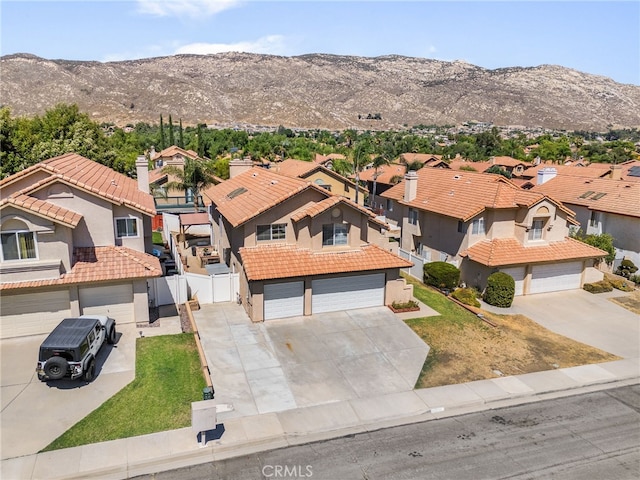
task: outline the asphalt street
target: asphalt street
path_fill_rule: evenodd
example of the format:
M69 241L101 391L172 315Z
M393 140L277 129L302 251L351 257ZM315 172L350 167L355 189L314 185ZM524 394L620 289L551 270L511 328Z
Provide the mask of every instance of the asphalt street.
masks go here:
M640 385L631 386L430 421L249 455L135 478L142 480L192 480L289 478L390 480L397 479L567 479L640 479Z

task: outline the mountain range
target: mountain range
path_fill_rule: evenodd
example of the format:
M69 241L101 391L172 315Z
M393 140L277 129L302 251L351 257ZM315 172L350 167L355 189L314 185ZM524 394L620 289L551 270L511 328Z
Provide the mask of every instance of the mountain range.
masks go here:
M606 131L611 128L640 128L640 86L618 83L609 78L552 65L487 69L459 61L450 62L401 56L363 57L313 54L290 57L242 53L222 53L213 55L181 55L105 63L92 61L48 60L27 53L0 57L0 103L11 108L13 116L38 116L58 103L75 103L94 120L122 126L139 122L157 123L161 114L182 120L185 125L203 123L225 126L255 125L329 129L394 129L419 125L454 125L466 122L486 122L506 126L539 127L564 130Z

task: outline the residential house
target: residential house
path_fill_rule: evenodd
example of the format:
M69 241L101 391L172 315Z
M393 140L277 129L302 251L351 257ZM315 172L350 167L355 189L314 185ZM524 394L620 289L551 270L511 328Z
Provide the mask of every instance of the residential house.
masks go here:
M587 234L598 234L607 233L613 237L616 250L616 259L614 263L614 269L626 257L640 267L640 182L605 178L574 177L563 175L558 175L545 182L534 187L532 191L550 196L560 201L576 213L576 218L582 231Z
M528 189L545 182L545 181L558 175L585 178L605 178L611 176L611 169L609 164L592 164L593 166L587 166L581 163L577 163L568 165L563 165L547 163L539 163L541 164L531 166L525 169L523 173L517 178L511 179L522 188Z
M424 168L416 172L408 172L403 181L381 195L392 203L387 210L387 219L398 223L401 228L401 249L422 257L425 262L446 261L457 265L461 271L461 279L469 286L484 289L488 276L495 271L505 271L516 280L516 294L520 295L578 288L583 285L585 268L592 265L593 259L605 256L605 252L568 237L570 226L577 224L573 213L557 201L541 193L522 190L503 176L471 172Z
M103 165L73 153L68 153L39 163L0 181L0 226L2 241L0 264L0 287L2 310L0 334L3 338L48 333L65 317L96 313L109 315L119 323L148 321L147 278L162 275L158 259L146 253L152 250L151 219L155 212L153 197L139 188L138 182Z
M394 301L408 301L412 290L400 276L400 269L410 267L410 263L394 254L384 233L388 227L367 210L347 198L332 193L309 180L285 176L260 167L253 167L204 192L211 202L210 212L215 229L214 237L215 247L231 270L240 273L240 299L252 321L258 321L332 311L390 304Z
M333 164L334 160L346 160L346 158L343 154L334 153L327 155L323 155L316 153L314 160L313 159L314 163L320 164L329 169L333 171Z
M356 191L356 184L350 180L327 168L321 164L293 159L288 159L281 162L277 163L271 165L271 171L290 177L296 177L310 181L318 186L327 190L337 195L343 196L363 206L366 193L366 188L358 186Z
M169 146L171 147L166 148L159 152L154 151L156 150L152 146L149 153L149 157L154 169L160 169L165 166L170 165L179 166L183 166L186 160L186 159L197 160L199 157L196 151L186 150L175 145Z
M369 168L359 173L359 180L366 183L369 196L367 203L377 214L382 214L388 209L387 200L381 195L402 180L407 171L407 166L401 164L393 163L388 165L384 165L377 168Z

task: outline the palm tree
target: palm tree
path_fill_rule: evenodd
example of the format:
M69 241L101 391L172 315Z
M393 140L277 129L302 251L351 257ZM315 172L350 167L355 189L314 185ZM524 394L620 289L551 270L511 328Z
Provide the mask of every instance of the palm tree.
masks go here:
M373 182L373 190L371 198L371 203L375 198L377 189L377 185L378 169L383 166L390 164L390 159L384 154L375 157L372 164L374 169Z
M200 192L210 185L216 183L212 173L211 166L198 159L193 159L186 157L183 168L173 165L165 166L161 171L178 179L166 183L164 186L166 190L179 190L185 192L185 198L193 197L194 207L197 212L198 208L198 202L200 198Z

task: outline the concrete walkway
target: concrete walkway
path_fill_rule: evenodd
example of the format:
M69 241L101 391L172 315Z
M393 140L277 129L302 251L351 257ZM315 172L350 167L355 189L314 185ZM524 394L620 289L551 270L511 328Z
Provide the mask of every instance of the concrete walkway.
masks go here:
M233 403L237 410L218 414L218 427L207 434L205 447L199 445L196 433L189 428L2 460L1 479L84 479L88 478L121 479L283 447L410 423L434 420L444 417L582 393L640 382L640 360L636 354L617 361L425 389L365 390L365 395L346 395L329 399L325 396L320 402L299 395L288 381L290 409L281 403L271 404L257 402L253 394L270 382L251 384L251 371L259 372L256 378L269 378L270 368L274 379L285 378L286 362L281 362L279 355L290 355L275 344L288 341L281 336L283 327L294 343L307 336L296 337L299 327L287 320L263 324L243 324L235 314L235 304L224 304L232 313L218 310L216 316L231 315L220 322L199 325L201 336L210 344L204 349L226 346L226 364L214 365L212 371L214 378L228 367L231 374L245 375L247 390L236 398L225 397L231 390L216 391L215 403ZM600 321L600 334L594 323L585 337L595 342L611 324ZM636 315L631 321L623 320L616 326L633 336L638 319ZM264 348L240 354L241 345L255 345L263 341ZM624 308L617 306L613 318L627 318ZM546 297L537 296L544 312L548 303ZM360 325L348 331L367 334L366 329ZM305 346L324 340L316 338L306 340ZM624 345L621 350L633 355L635 351ZM358 325L358 319L350 315L347 321ZM621 331L616 338L624 343L625 332ZM366 345L359 333L349 333ZM256 366L240 372L239 366ZM305 367L312 368L314 362L312 357ZM518 309L523 302L518 302L511 308ZM347 382L351 389L354 393L358 390ZM557 319L559 325L568 318ZM410 342L404 349L413 349ZM276 360L279 366L267 363ZM332 335L330 327L324 333ZM269 354L261 357L260 350Z

